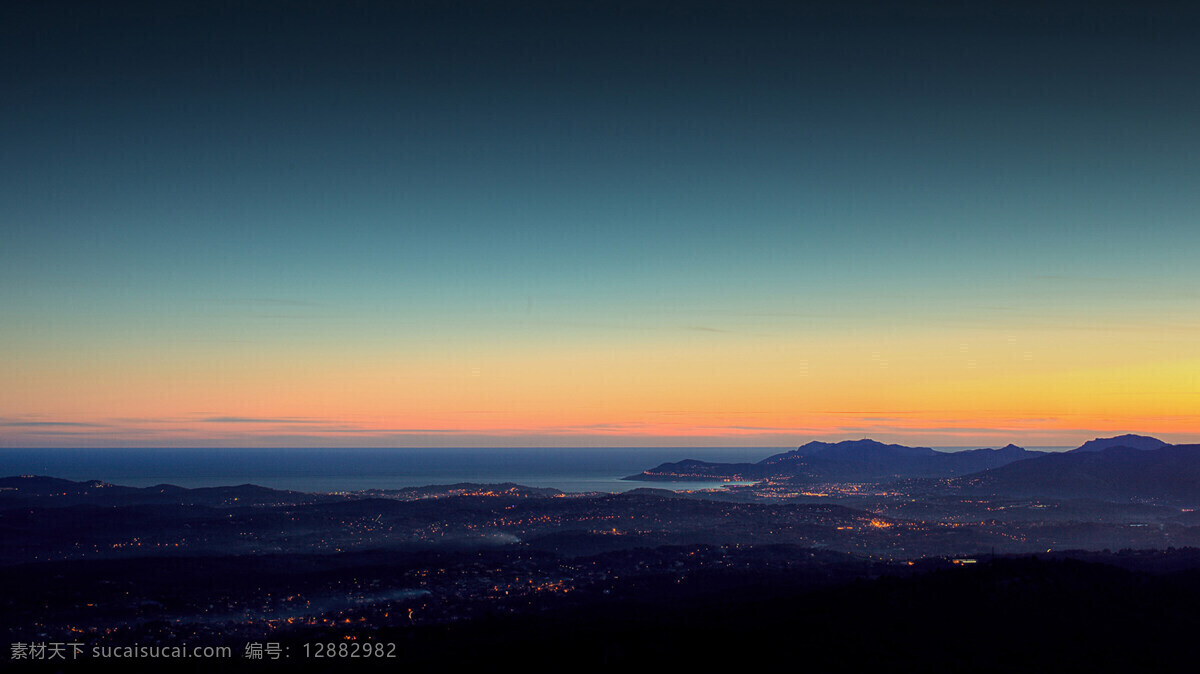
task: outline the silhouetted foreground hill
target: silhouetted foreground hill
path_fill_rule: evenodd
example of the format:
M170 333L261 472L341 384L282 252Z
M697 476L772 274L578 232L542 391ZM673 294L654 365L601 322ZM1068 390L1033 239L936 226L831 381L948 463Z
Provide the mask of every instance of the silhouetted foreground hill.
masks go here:
M1200 574L1197 570L1157 575L1071 559L1051 561L1024 558L903 577L864 579L830 588L806 589L785 576L757 575L753 584L733 576L714 574L689 584L663 583L627 587L592 605L531 617L423 631L407 656L413 663L443 664L447 651L457 660L481 666L512 658L531 665L585 661L608 667L625 665L716 668L743 667L766 653L785 653L788 667L807 672L917 672L1146 671L1191 659L1191 642L1200 623L1193 608L1200 597Z
M80 593L100 592L88 600L108 607L130 590L162 597L162 602L140 602L146 619L109 635L76 637L84 642L230 644L235 654L226 659L171 661L170 671L392 671L417 668L490 667L503 664L561 669L695 667L702 671L780 666L812 672L1099 672L1186 671L1200 619L1194 609L1200 599L1200 551L1193 549L1005 557L965 564L930 558L910 567L791 547L768 546L759 548L647 548L572 560L513 552L399 554L387 552L245 558L203 558L175 564L59 563L39 569L55 575L52 588L37 589L37 568L16 569L4 579L7 601L18 606L69 605ZM446 593L434 585L422 593L391 593L376 606L345 601L336 621L281 621L266 634L254 637L241 613L192 627L153 617L193 597L204 603L265 591L310 597L307 610L316 610L315 589L372 577L379 586L456 575L458 592ZM574 592L531 594L482 602L452 598L475 584L491 585L501 576L568 567L591 578ZM381 643L394 649L392 658L311 658L312 644ZM246 641L275 642L290 656L278 661L245 659L240 655ZM99 664L95 658L73 663L12 663L14 671L81 671ZM123 661L125 671L162 671L163 661ZM440 620L429 619L438 602L449 602ZM787 663L761 659L782 652Z
M228 660L221 667L231 671L334 671L346 668L346 661L296 658L313 642L372 641L398 645L396 659L355 659L354 670L391 671L402 668L493 667L504 664L553 669L695 668L699 671L779 667L812 672L1107 672L1188 671L1177 666L1191 661L1193 639L1200 622L1193 608L1200 599L1200 565L1194 551L1147 554L1146 559L1167 559L1174 571L1154 571L1152 563L1138 564L1139 553L1043 559L1036 557L1004 558L961 566L932 562L933 570L905 572L830 560L809 568L650 574L607 585L605 593L586 593L530 607L516 614L492 613L467 620L432 625L295 629L269 637L294 654L287 662ZM182 671L208 671L201 664L184 662ZM773 660L766 654L782 654L784 661Z

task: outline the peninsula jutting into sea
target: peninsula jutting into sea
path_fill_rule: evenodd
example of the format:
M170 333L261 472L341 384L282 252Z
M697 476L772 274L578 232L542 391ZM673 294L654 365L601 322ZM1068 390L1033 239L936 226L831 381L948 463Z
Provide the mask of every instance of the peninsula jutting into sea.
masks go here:
M187 643L231 648L225 666L254 667L242 654L246 644L268 644L311 666L326 664L301 650L313 642L384 644L411 663L488 662L490 649L510 649L511 659L547 663L585 647L607 662L731 662L787 633L804 644L805 660L823 666L880 664L901 648L912 666L977 663L994 643L1021 633L1028 646L1010 657L1014 667L1045 657L1094 661L1102 656L1061 632L1120 629L1138 637L1140 646L1104 651L1104 657L1132 663L1148 648L1177 653L1179 633L1197 627L1191 603L1200 598L1200 445L1171 445L1144 435L1095 439L1065 453L1036 452L1014 447L947 452L864 440L813 443L753 463L731 464L680 460L626 478L655 484L622 493L575 493L511 484L462 484L332 493L285 491L248 485L187 489L164 484L142 488L28 475L0 479L5 634L13 644L74 643L93 649ZM671 491L671 480L729 480L725 488ZM963 629L964 614L979 631ZM835 627L854 617L856 628Z

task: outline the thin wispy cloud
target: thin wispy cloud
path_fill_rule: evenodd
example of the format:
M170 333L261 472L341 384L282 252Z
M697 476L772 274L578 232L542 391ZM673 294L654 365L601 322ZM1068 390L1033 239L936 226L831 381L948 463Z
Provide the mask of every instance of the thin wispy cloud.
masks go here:
M327 423L326 419L298 418L269 418L226 416L221 416L217 417L211 417L195 420L202 423L232 423L236 424L243 423L253 424L262 423L305 424L312 424Z
M0 426L35 428L108 428L109 426L105 424L82 422L50 421L0 421Z

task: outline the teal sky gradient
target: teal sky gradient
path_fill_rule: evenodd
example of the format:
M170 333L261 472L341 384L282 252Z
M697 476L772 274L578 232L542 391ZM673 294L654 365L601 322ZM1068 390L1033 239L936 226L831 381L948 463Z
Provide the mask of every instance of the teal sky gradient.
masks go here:
M917 330L1144 330L1165 341L1165 357L1200 358L1188 341L1200 336L1200 94L1195 13L1146 13L1096 3L1053 13L986 5L977 11L797 10L763 3L746 9L648 10L637 5L498 8L354 5L355 9L166 10L133 3L93 10L11 10L3 33L4 99L0 104L0 311L0 346L8 359L50 367L57 354L93 353L102 361L118 348L175 349L181 356L197 343L280 352L418 352L432 346L664 343L706 333L809 335ZM33 412L0 409L0 417L27 419Z

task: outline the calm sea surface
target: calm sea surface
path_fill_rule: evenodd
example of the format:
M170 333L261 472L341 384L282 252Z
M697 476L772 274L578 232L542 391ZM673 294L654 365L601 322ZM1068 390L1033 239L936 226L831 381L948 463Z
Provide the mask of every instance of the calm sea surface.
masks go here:
M741 447L609 448L532 448L316 449L312 448L166 449L0 449L0 476L35 474L82 481L95 479L119 485L142 487L166 483L186 487L222 486L248 484L310 492L351 491L474 482L481 483L512 482L528 486L556 488L568 492L618 492L649 486L677 489L696 489L722 486L720 482L651 483L620 480L664 462L688 459L727 462L755 462L792 447ZM1065 448L1035 448L1060 452ZM943 452L965 449L944 447Z
M0 476L29 474L46 475L74 480L98 480L121 485L141 487L166 483L186 487L254 484L267 487L312 492L348 491L473 482L489 483L512 482L528 486L556 488L568 492L620 492L647 486L692 489L721 486L719 482L655 484L620 480L664 462L690 458L710 461L754 462L791 448L738 447L716 448L531 448L341 449L283 448L261 449L0 449Z

